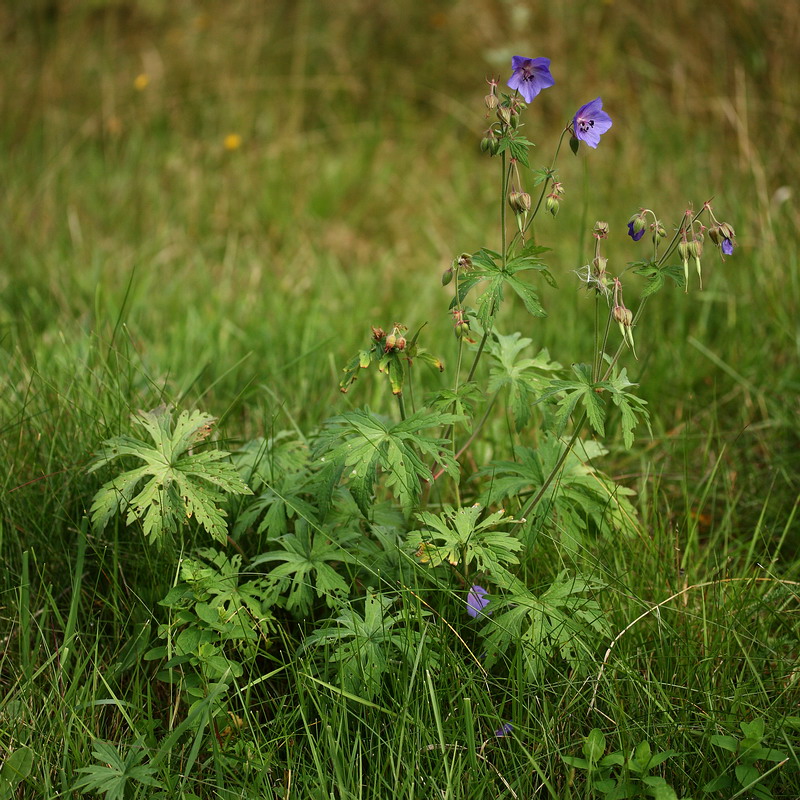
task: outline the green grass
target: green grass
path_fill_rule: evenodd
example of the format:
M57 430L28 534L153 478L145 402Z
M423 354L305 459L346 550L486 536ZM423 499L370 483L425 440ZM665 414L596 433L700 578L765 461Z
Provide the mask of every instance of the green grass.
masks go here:
M322 9L311 3L202 5L98 1L82 4L31 2L0 13L4 47L0 109L0 434L0 761L28 746L35 756L17 797L70 797L98 738L115 743L123 757L139 748L167 797L374 798L584 797L585 785L560 756L578 754L590 729L603 728L613 749L629 750L641 741L676 752L660 770L680 796L705 797L702 786L735 762L710 737L741 734L738 723L765 720L765 743L789 758L764 780L777 798L800 796L798 625L800 309L796 199L774 194L800 171L793 141L799 87L790 81L799 15L790 4L766 3L756 16L745 1L718 9L687 0L653 18L634 2L584 3L531 10L521 3L379 5L356 0ZM543 92L528 114L536 164L549 162L556 137L576 107L601 93L615 124L597 151L559 161L566 194L558 219L536 222L560 289L542 289L548 319L532 320L512 305L502 311L503 331L521 330L565 365L592 353L592 305L571 272L589 260L593 220L605 219L619 232L639 206L652 206L669 227L707 198L738 230L736 256L704 259L704 293L663 292L651 303L636 332L639 360L627 363L652 411L653 432L624 452L612 427L604 470L635 490L642 531L635 537L585 541L577 555L565 552L558 528L541 530L525 571L531 587L546 588L565 567L593 578L609 634L597 641L584 674L548 658L532 680L515 648L487 672L476 622L467 621L453 585L433 586L424 568L408 562L400 584L371 573L372 585L392 594L406 624L426 632L390 669L374 696L354 689L323 651L297 649L301 638L332 612L319 603L304 624L281 618L269 645L256 648L229 694L230 726L190 710L174 685L156 677L161 664L145 659L167 614L159 602L178 578L177 558L209 542L191 528L184 541L157 550L120 522L95 532L85 519L101 478L85 471L100 442L130 430L130 412L170 403L215 414L225 449L287 429L308 433L333 414L366 405L392 415L393 401L379 381L364 376L345 396L337 390L342 365L369 337L370 325L426 325L423 344L452 367L458 352L439 276L457 254L497 243L496 163L479 154L486 74L505 74L510 54L550 55L559 91ZM509 444L508 423L500 414L471 452L473 470ZM639 255L635 244L617 238L609 255L614 271ZM249 533L238 544L253 556L261 542ZM225 150L227 133L242 135L241 148ZM155 789L130 786L128 797L151 797ZM421 391L439 380L420 369ZM493 735L508 720L515 726L507 737Z

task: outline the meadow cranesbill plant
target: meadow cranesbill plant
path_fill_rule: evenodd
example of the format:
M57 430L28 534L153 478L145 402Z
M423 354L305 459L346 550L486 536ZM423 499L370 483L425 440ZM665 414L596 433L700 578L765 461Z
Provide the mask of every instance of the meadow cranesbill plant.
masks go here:
M620 431L624 448L632 448L637 430L650 425L647 404L638 397L621 360L635 356L634 334L648 299L670 281L688 287L690 259L699 273L705 233L725 257L733 253L736 232L730 224L717 220L709 202L682 213L671 238L653 210L641 207L630 219L595 222L592 260L578 272L594 301L594 336L582 360L569 356L566 369L545 349L531 352L534 337L503 330L501 312L510 301L521 303L533 322L547 317L538 291L541 280L555 286L535 222L542 211L554 218L567 194L556 167L565 137L576 155L582 142L594 151L613 123L599 96L565 120L549 166L531 167L532 147L523 116L539 92L555 84L547 58L513 57L507 91L490 78L481 148L497 165L497 236L493 245L457 255L440 278L452 293L446 315L451 331L452 369L422 346L423 323L413 332L400 322L371 328L369 339L344 368L340 389L346 393L367 370L376 371L396 403L396 416L365 407L343 410L307 437L297 430L250 442L231 456L207 444L211 417L161 412L136 417L158 446L126 436L107 441L92 470L137 458L145 462L107 482L95 498L91 515L98 531L119 514L139 523L153 542L180 535L190 519L221 544L252 534L260 551L245 565L207 550L169 600L185 604L193 581L199 617L181 614L176 636L198 644L191 654L197 690L204 675L229 676L222 654L236 641L263 642L277 618L303 620L295 635L328 684L336 679L350 695L377 696L382 676L397 662L414 658L423 639L429 665L438 659L431 619L474 618L465 639L478 638L476 665L488 671L515 657L521 673L533 680L558 661L576 675L586 674L609 624L594 594L601 584L581 574L583 549L597 539L641 535L630 491L602 473L594 463L608 451L602 442L610 428ZM218 603L236 611L236 628L222 628L215 613L202 617L223 580L249 594L242 615L231 598ZM543 579L539 554L543 537L560 545L562 570ZM608 244L613 235L646 256L624 266ZM419 392L418 364L431 368L433 391ZM238 513L229 536L225 502L239 497ZM629 271L644 279L639 302L631 300L636 284L625 285ZM411 596L424 612L405 613ZM416 589L405 594L412 568Z
M480 621L487 667L522 637L534 649L524 649L523 659L531 675L540 670L542 656L572 658L571 653L591 651L591 639L605 628L601 615L585 628L586 649L569 647L542 620L570 614L594 584L576 575L559 575L564 592L547 612L547 591L535 601L524 580L538 532L544 529L561 538L570 553L586 536L636 531L636 512L626 498L628 491L573 455L579 437L583 454L604 452L590 437L604 438L608 416L618 414L624 447L631 448L638 425L649 426L649 413L619 361L627 349L635 359L634 332L648 299L670 280L688 287L688 260L693 258L699 271L705 230L725 255L732 251L733 228L715 220L709 203L698 212L685 211L671 240L654 211L643 207L625 222L597 222L592 231L595 244L593 261L578 272L595 297L595 336L590 359L565 370L544 350L533 357L522 355L532 339L501 333L498 314L510 295L519 299L532 318L546 317L533 276L555 284L542 258L547 251L534 236L533 223L542 208L555 217L566 191L555 167L566 135L575 154L583 142L594 151L613 124L599 97L581 106L564 127L549 166L533 170L529 159L533 143L524 131L523 114L541 90L555 85L548 58L513 57L507 93L493 77L484 104L491 123L483 134L480 150L499 161L499 243L455 258L442 275L442 285L454 288L449 310L457 345L451 385L434 393L408 417L401 406L402 424L389 428L365 412L350 412L338 418L342 438L331 437L326 457L342 461L343 474L366 518L382 487L393 489L407 515L418 523L406 536L405 551L425 570L448 574L459 594L466 592L466 614ZM413 387L411 365L419 351L419 330L402 350L382 329L373 329L373 348L357 355L345 369L344 391L373 360L389 374L392 392L398 398ZM461 480L469 462L465 457L497 410L509 415L511 428L520 436L533 425L539 428L537 448L514 442L512 460L496 460L479 467L468 483ZM652 247L650 257L618 268L603 250L615 227L639 244L649 231ZM588 508L569 489L581 468L590 470L596 481L610 488L593 496ZM424 492L400 487L422 475L417 463L413 473L407 463L415 451L420 455L437 451ZM624 274L628 270L646 278L641 298L631 309L623 299ZM424 503L432 494L431 484L436 484L437 507L429 511ZM481 386L479 364L489 361L489 379ZM388 455L405 446L404 460L388 461ZM424 426L439 427L439 436L421 435ZM441 486L445 474L454 479L449 486ZM493 614L484 611L491 594Z

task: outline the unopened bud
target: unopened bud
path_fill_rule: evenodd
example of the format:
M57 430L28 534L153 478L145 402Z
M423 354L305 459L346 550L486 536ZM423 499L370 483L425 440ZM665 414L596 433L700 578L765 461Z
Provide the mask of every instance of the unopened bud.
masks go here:
M469 331L469 323L464 320L460 320L455 324L454 328L454 332L457 338L461 339L468 335Z
M666 237L666 230L660 222L657 222L654 229L654 239L659 240L657 239L662 239Z
M531 206L531 198L529 194L525 192L511 191L508 196L508 201L509 205L516 214L524 213L530 210Z
M448 267L443 273L441 278L441 282L442 286L446 286L452 281L453 273L453 269Z
M688 278L689 266L688 262L690 250L688 241L682 240L678 245L678 251L683 263L685 284L685 292L688 292Z
M546 210L550 213L555 217L558 212L560 203L559 198L556 194L551 194L547 195L546 202Z
M396 349L400 351L405 350L407 342L406 338L403 336L398 336L396 340Z
M725 238L720 236L720 231L719 226L715 225L708 228L708 233L710 238L715 245L719 244L721 238Z
M601 281L604 280L606 273L606 268L608 259L605 257L599 256L592 261L593 268L593 273L594 277Z
M613 307L613 317L620 325L629 326L632 321L632 316L630 310L623 306L617 305Z
M386 353L394 349L397 343L397 337L395 334L391 333L386 336L384 347Z

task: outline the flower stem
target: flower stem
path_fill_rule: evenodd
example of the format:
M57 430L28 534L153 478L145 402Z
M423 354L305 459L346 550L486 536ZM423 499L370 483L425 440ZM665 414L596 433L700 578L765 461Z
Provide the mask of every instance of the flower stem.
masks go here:
M406 421L406 415L404 399L402 394L397 394L396 397L401 421Z
M552 470L537 493L529 500L519 513L519 519L524 520L527 516L539 503L555 477L559 472L568 455L572 450L587 417L585 412L577 424L570 440L562 452Z

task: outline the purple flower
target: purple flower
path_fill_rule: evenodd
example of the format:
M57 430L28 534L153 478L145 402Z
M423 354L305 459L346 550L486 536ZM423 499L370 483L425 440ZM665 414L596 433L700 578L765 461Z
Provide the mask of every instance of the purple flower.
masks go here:
M513 727L511 723L506 722L499 729L494 732L496 737L500 738L508 735L513 731Z
M733 241L729 238L724 238L721 244L721 249L724 255L732 255L734 250L734 246Z
M541 57L533 59L515 55L512 59L513 73L507 84L510 88L518 91L527 103L531 102L541 90L553 86L555 82L549 70L550 59Z
M637 232L634 229L634 222L632 219L628 224L628 235L635 241L639 241L643 236L645 231L644 227Z
M479 585L473 585L468 593L466 602L467 606L467 612L471 617L475 618L482 614L482 610L489 602L487 590Z
M576 138L591 147L596 148L600 141L600 135L608 131L612 125L612 121L609 115L602 110L602 101L600 97L580 107L573 120L573 132Z

